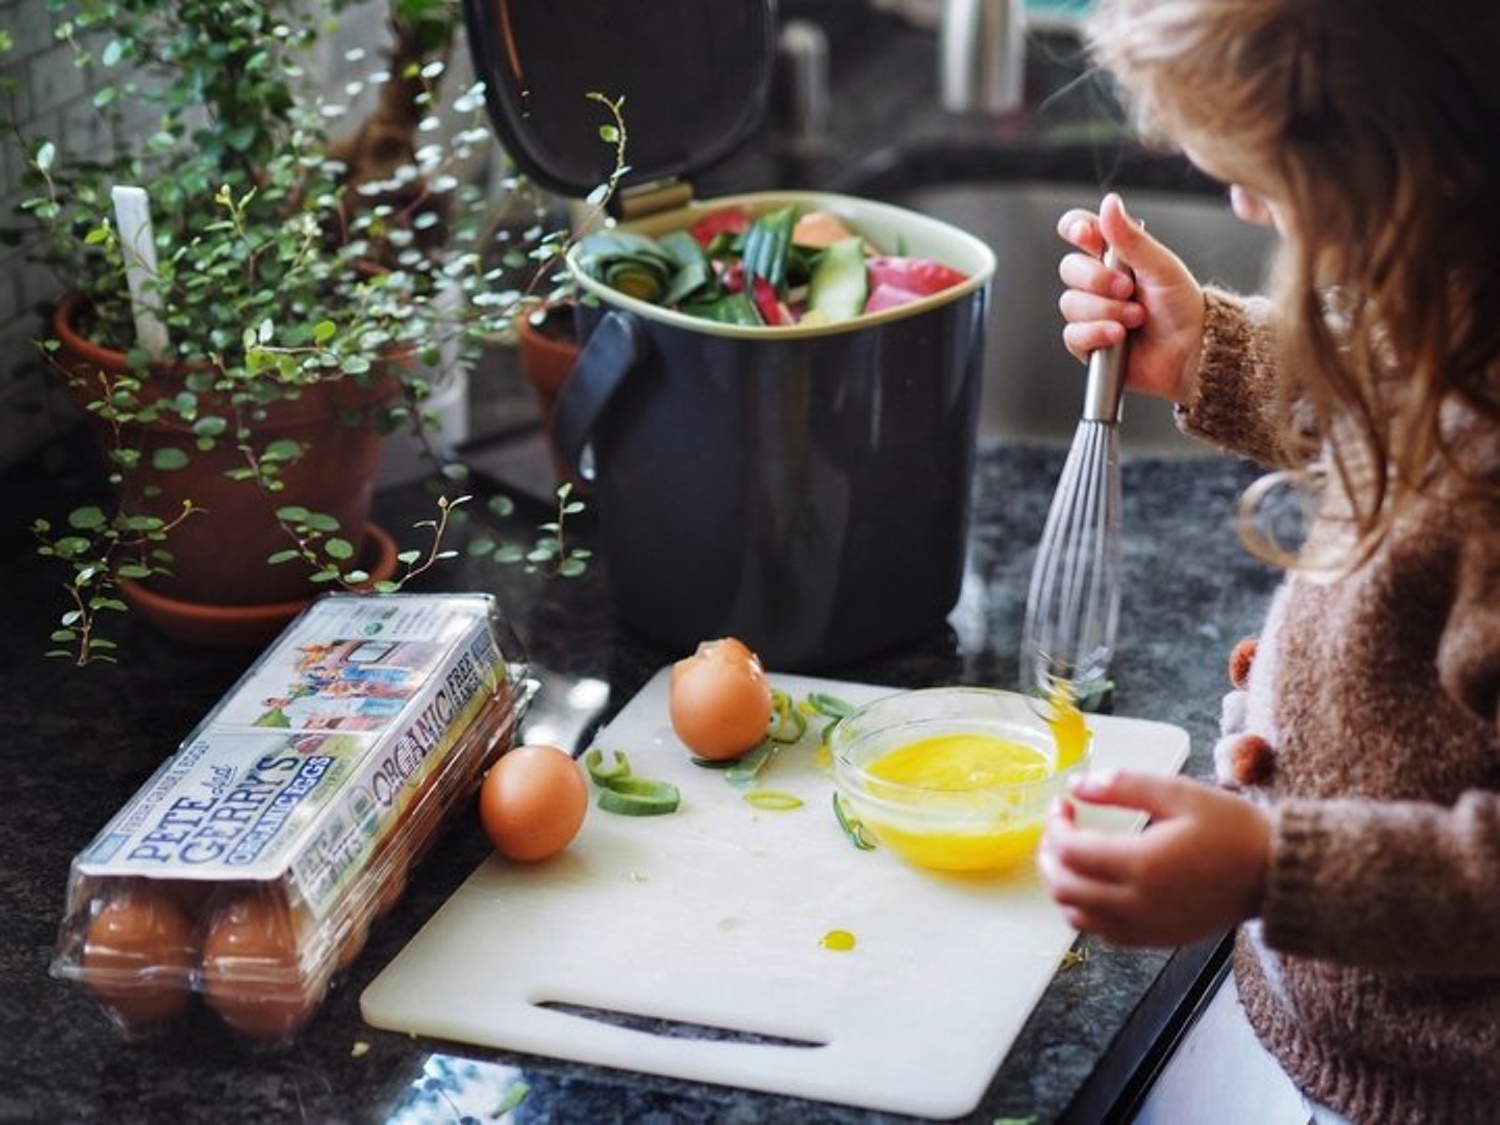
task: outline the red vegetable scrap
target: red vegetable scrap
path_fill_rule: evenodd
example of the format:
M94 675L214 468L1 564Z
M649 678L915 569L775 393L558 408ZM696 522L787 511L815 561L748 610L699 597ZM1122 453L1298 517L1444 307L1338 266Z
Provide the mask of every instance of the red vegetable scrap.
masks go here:
M950 288L967 280L963 273L930 259L882 256L869 258L866 264L869 287L869 295L863 311L873 313L904 305Z
M752 291L756 307L765 325L770 326L779 326L795 323L788 308L779 298L775 287L763 277L757 277L753 280Z
M711 244L716 236L722 233L743 234L748 230L751 220L748 210L742 207L733 207L715 211L696 222L688 230L704 249Z
M888 283L881 283L874 286L868 298L863 311L868 314L878 312L923 299L924 294L916 292Z

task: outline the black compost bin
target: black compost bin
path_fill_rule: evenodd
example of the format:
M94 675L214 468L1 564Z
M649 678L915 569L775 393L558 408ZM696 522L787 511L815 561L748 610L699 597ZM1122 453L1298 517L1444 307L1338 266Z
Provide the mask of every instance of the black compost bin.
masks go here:
M735 634L775 669L810 670L845 663L939 629L959 596L965 556L988 290L996 259L984 243L947 223L885 204L823 192L769 192L670 205L619 224L652 236L685 227L713 210L740 204L755 213L792 204L834 212L875 245L938 260L967 274L967 282L910 304L836 323L793 327L747 327L706 321L629 297L585 275L568 256L580 293L584 350L559 400L555 420L559 445L593 485L603 559L616 612L634 630L685 653L705 638ZM539 184L581 198L611 172L590 90L625 99L631 182L656 183L725 155L753 128L764 104L774 43L774 16L768 0L466 0L471 40L493 118L517 163Z

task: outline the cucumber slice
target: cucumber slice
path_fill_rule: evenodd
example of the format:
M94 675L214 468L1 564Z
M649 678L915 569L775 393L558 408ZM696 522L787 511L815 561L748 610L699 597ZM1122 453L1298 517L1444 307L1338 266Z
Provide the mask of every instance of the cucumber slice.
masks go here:
M809 284L809 309L820 313L830 321L847 320L862 314L867 297L867 281L865 264L864 239L855 236L835 242L825 252L814 271Z

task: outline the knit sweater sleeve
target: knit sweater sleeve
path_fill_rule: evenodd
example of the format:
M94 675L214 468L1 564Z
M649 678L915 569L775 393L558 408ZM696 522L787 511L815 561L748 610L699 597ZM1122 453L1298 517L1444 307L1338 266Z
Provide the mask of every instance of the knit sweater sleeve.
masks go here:
M1374 968L1500 974L1500 789L1473 786L1451 804L1341 800L1289 800L1272 807L1271 867L1262 912L1267 943L1280 950ZM1443 691L1469 709L1491 734L1492 762L1480 762L1474 772L1500 775L1500 522L1500 514L1490 508L1483 531L1472 523L1463 538L1453 599L1436 658Z
M1272 860L1262 912L1266 942L1280 951L1371 968L1450 973L1500 973L1500 946L1493 938L1500 929L1500 795L1471 790L1450 809L1428 804L1343 800L1282 802L1272 810Z
M1266 465L1288 466L1306 458L1287 449L1279 421L1281 416L1271 303L1260 297L1240 297L1212 287L1205 289L1205 322L1196 391L1190 400L1175 407L1177 424L1183 432Z

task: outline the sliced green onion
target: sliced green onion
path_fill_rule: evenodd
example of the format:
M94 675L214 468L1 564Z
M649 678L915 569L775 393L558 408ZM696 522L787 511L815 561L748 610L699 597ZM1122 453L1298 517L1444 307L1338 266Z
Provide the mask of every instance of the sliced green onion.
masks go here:
M796 743L805 734L807 726L806 718L798 711L789 695L778 689L772 689L773 711L773 721L769 727L767 737L776 742L785 744Z
M598 786L609 787L614 781L631 776L631 769L627 755L620 750L612 750L613 764L607 767L603 764L603 753L597 746L587 751L583 757L583 763L592 781Z
M859 850L874 850L875 844L869 838L861 822L846 812L840 794L834 793L832 800L833 808L840 827L852 844Z
M517 1079L505 1091L499 1103L489 1112L492 1119L500 1117L519 1106L528 1096L530 1092L530 1085L523 1081Z
M755 782L760 774L779 748L778 744L767 740L762 742L745 754L734 760L725 773L726 780L732 785L743 786Z
M849 703L839 698L823 692L812 692L807 697L807 701L814 710L822 714L836 719L846 717L853 713L854 707Z
M706 769L719 770L727 770L735 765L740 760L737 758L715 759L704 758L696 755L690 755L690 759L693 764Z
M680 805L680 792L675 786L667 782L631 777L624 777L611 782L608 787L601 789L597 803L600 808L609 812L630 816L653 816L673 813Z
M743 800L757 808L773 811L787 811L802 807L804 801L792 794L777 790L759 789L744 793Z

